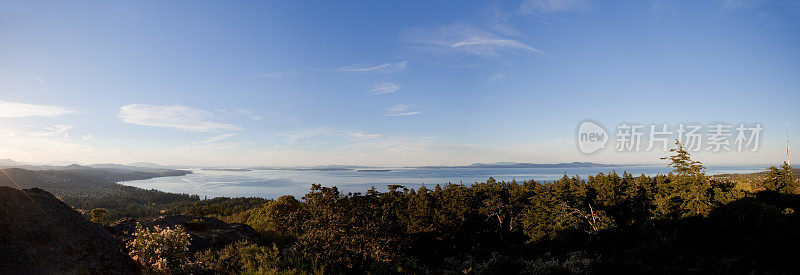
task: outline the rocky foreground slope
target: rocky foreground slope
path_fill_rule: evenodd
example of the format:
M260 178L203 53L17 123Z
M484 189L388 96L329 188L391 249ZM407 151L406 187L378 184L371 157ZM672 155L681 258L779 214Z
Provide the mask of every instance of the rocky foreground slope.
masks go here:
M255 241L257 235L254 229L247 225L226 223L214 218L177 215L148 220L125 219L110 226L104 227L89 221L80 213L48 192L38 188L26 189L18 189L0 186L0 274L31 274L35 273L54 274L135 274L141 272L140 266L128 256L124 244L134 237L137 222L150 229L156 226L162 228L182 226L190 236L189 254L209 249L218 249L239 241Z
M120 242L100 226L85 219L79 212L46 191L36 188L22 190L6 187L0 187L0 273L11 274L50 273L102 273L131 274L138 273L138 267L124 252Z

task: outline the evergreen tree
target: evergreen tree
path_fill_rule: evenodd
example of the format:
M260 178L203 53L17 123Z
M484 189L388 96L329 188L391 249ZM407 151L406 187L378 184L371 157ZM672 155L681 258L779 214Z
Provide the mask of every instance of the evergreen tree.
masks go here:
M767 169L768 173L765 179L759 183L759 187L767 191L772 191L790 194L794 194L798 193L798 185L797 181L792 173L791 168L788 163L784 162L780 168L773 166Z
M91 211L91 221L95 223L101 224L105 222L105 217L108 211L104 208L96 208Z
M703 175L703 171L701 171L705 169L701 162L691 160L690 153L684 149L683 145L678 141L676 140L675 144L678 147L668 150L676 154L671 156L660 158L662 159L670 159L671 163L667 165L674 168L674 172L679 175L686 176L688 175L697 176Z
M680 143L676 141L677 148L670 149L676 154L662 159L668 159L672 162L668 166L675 168L674 173L670 173L665 180L658 181L656 185L657 193L655 197L656 214L661 217L676 218L694 216L707 216L714 208L741 197L741 193L733 190L733 185L728 182L721 182L712 180L705 176L703 171L704 167L701 162L692 160L689 154Z

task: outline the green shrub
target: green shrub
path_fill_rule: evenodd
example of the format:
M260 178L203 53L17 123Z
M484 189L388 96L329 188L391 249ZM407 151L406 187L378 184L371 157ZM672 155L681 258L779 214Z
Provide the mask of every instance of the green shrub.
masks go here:
M152 229L146 228L137 223L135 238L127 244L130 256L135 260L141 264L148 270L155 273L166 273L170 274L181 273L190 273L195 269L197 265L189 260L189 247L190 237L180 225L173 228L161 228L157 226Z
M196 253L198 263L205 269L209 271L232 274L240 273L253 274L269 274L278 273L279 267L279 251L277 246L267 247L260 246L246 241L241 241L234 244L231 244L220 250L215 251L211 250Z

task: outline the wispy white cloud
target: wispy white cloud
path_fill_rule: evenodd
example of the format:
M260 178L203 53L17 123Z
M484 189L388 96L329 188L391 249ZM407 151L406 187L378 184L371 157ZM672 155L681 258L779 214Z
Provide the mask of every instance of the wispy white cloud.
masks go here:
M374 87L366 92L375 95L393 93L399 90L400 86L394 83L390 82L382 82L377 84Z
M785 1L776 1L754 0L717 0L717 2L722 4L722 10L730 11L748 9L758 9L761 16L768 17L775 17L772 13L778 11L795 10L800 7L800 1L795 0ZM771 18L774 20L779 20L776 18Z
M392 112L400 112L405 111L411 108L417 107L417 105L413 104L396 104L392 106L391 105L388 109L387 107L387 111Z
M732 10L743 8L751 6L753 1L743 0L720 0L716 1L722 3L722 7L723 9Z
M413 29L406 31L404 38L415 48L443 53L456 53L467 54L486 57L495 57L499 56L504 52L526 52L543 55L548 55L545 51L537 49L517 40L501 36L493 32L481 29L470 25L454 24L455 25L442 26L431 29Z
M378 138L382 136L381 134L368 133L360 132L347 132L346 134L349 136L353 138L360 139L373 139Z
M47 93L51 93L51 92L48 87L48 86L45 81L43 77L39 77L35 78L35 80L38 84L39 82L40 88L41 90Z
M197 109L181 105L166 105L160 106L154 105L132 104L130 105L122 106L119 111L119 116L123 122L140 125L171 128L190 131L203 132L207 132L223 130L242 130L241 126L237 125L210 121L211 113Z
M331 129L326 127L321 127L317 128L306 128L289 131L279 133L279 135L283 136L290 140L297 140L311 138L321 136L331 135L335 131Z
M0 134L4 134L10 136L22 136L45 137L59 136L68 137L69 135L69 130L74 127L71 125L52 125L54 126L38 127L12 127L6 126L0 129Z
M223 135L218 135L198 142L195 142L201 144L217 142L236 136L236 134L221 134Z
M520 36L521 32L517 30L509 23L512 15L501 7L498 2L483 10L482 14L487 28L488 29L500 34L512 36Z
M315 128L305 128L279 133L291 141L323 137L329 137L348 138L361 140L362 139L372 139L381 137L381 134L372 133L361 131L336 129L328 127L319 127Z
M518 41L510 39L504 39L489 37L484 37L476 36L474 37L470 37L464 40L456 42L451 45L452 48L467 48L478 49L479 51L488 50L492 53L496 52L493 48L513 48L527 50L539 53L544 53L539 50L524 44ZM482 50L478 48L484 48Z
M379 64L381 65L360 64L356 64L338 68L333 71L342 72L397 72L405 70L407 66L408 61L400 61L402 62Z
M526 0L521 3L519 9L520 13L534 15L540 15L557 12L576 11L581 11L586 9L589 7L589 3L584 0Z
M76 112L59 106L39 105L4 101L0 101L0 117L11 118L43 116L57 116Z
M506 75L502 73L496 73L490 77L489 80L491 82L502 81L506 80Z
M384 115L386 116L411 116L416 115L422 113L419 111L413 111L413 112L395 113L390 113Z
M88 134L82 135L81 139L82 138L85 141L91 140L90 139L94 136L90 133Z
M417 105L413 104L397 104L387 108L387 112L383 115L386 116L411 116L416 115L421 113L421 111L412 111L412 109L418 107Z
M261 120L265 118L261 116L250 110L242 108L234 108L233 111L239 114L247 117L254 120Z

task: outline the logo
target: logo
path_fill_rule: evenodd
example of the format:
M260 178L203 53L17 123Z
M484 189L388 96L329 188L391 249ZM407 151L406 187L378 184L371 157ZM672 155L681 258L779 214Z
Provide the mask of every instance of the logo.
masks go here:
M597 124L593 122L589 121L584 121L579 125L577 135L578 146L580 151L585 154L590 154L604 148L609 138L608 134L604 128Z

